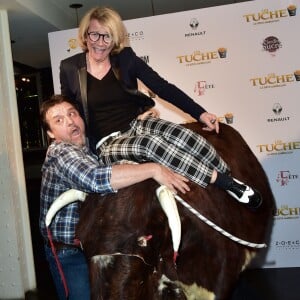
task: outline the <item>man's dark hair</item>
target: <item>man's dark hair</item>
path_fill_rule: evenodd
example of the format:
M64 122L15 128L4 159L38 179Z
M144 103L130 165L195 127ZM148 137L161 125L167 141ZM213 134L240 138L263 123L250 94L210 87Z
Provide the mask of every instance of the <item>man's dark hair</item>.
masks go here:
M48 99L43 102L42 103L40 107L40 117L42 124L42 126L46 133L49 129L50 129L46 119L46 114L50 108L51 108L56 105L66 102L70 104L78 111L79 111L79 107L78 107L77 103L62 95L54 95L50 98Z

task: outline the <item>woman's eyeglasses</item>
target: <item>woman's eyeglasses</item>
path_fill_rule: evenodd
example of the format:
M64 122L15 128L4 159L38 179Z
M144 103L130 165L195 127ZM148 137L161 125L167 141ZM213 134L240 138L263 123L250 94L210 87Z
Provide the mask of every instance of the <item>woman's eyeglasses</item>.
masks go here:
M112 37L111 35L106 33L107 34L103 34L96 32L89 32L87 33L89 38L92 42L96 42L102 37L103 42L107 44L108 44L112 42Z

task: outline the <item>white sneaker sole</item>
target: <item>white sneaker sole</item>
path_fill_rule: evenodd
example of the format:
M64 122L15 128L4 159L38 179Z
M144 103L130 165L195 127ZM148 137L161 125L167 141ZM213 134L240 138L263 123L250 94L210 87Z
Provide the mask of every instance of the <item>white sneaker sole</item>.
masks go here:
M249 197L254 195L254 191L248 186L242 182L234 178L233 179L233 180L242 185L245 185L246 187L246 189L243 193L242 197L240 198L235 194L232 192L228 190L227 191L230 195L238 201L242 203L246 203L246 204L250 202L250 201Z

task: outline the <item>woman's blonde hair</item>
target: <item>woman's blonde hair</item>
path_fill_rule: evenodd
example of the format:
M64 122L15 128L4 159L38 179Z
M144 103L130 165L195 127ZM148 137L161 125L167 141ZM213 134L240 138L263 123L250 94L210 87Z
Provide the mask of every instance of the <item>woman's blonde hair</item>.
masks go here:
M109 31L109 33L112 37L114 45L111 53L114 54L118 53L125 47L128 40L127 33L126 29L122 20L119 14L114 10L110 8L106 7L95 7L87 12L82 19L79 26L78 37L79 44L84 52L88 51L87 50L87 44L86 40L88 37L88 32L90 21L94 19L98 21L102 26L106 27Z

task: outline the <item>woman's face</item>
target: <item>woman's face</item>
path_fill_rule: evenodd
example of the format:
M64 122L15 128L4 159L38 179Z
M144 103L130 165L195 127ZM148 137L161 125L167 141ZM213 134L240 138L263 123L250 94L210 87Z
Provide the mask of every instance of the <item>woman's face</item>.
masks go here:
M86 39L89 56L92 59L98 62L104 61L108 59L109 59L109 55L113 47L113 41L108 29L104 26L101 25L98 20L94 19L92 19L89 26L87 39Z

